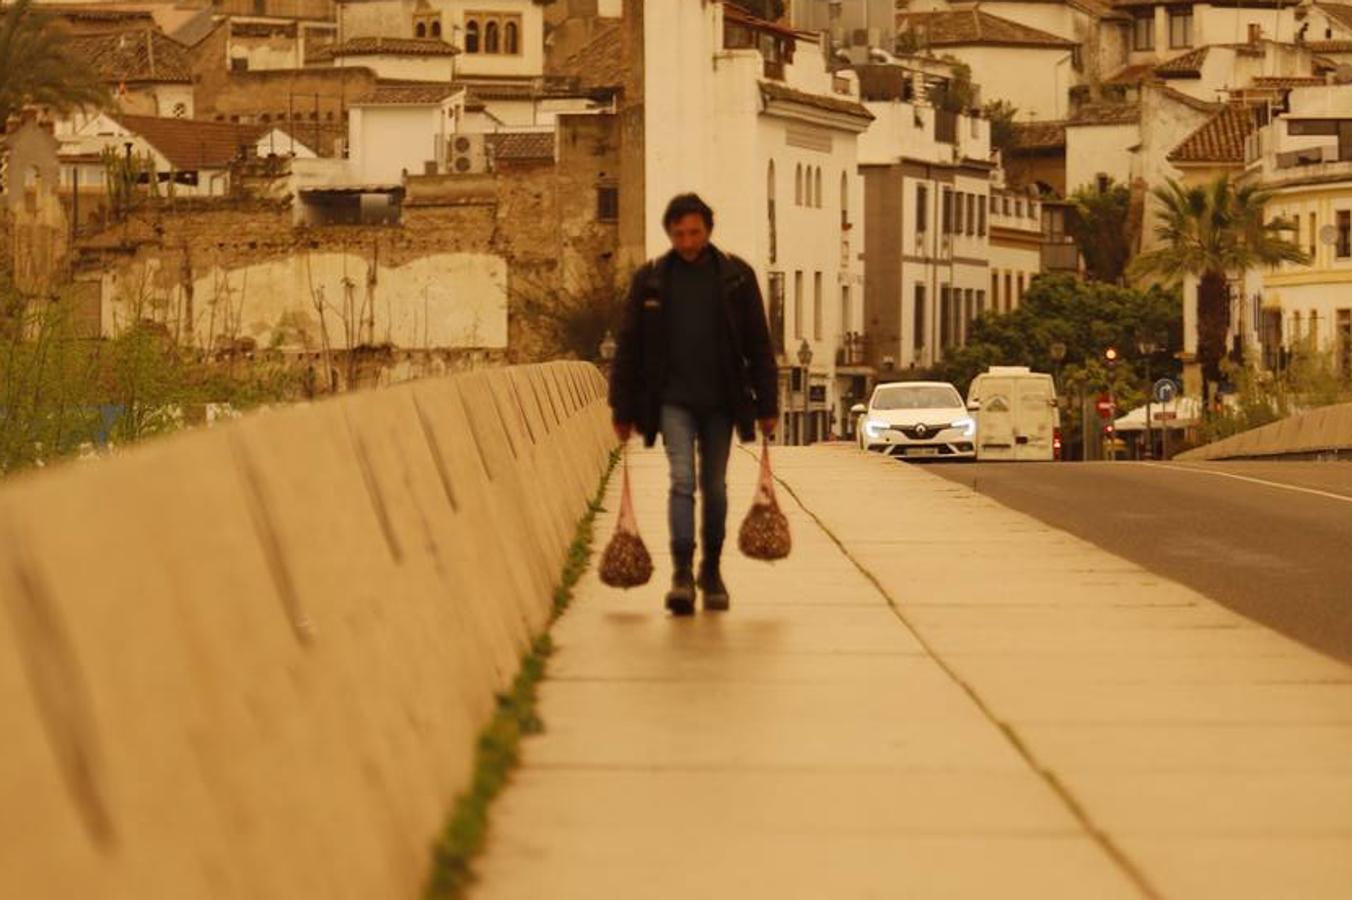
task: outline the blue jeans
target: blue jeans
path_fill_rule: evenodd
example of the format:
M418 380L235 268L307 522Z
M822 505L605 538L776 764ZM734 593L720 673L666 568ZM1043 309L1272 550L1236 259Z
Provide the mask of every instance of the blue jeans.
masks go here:
M702 502L702 537L705 561L717 564L725 538L727 509L726 474L733 432L731 417L726 412L696 413L680 406L664 405L661 410L661 431L670 469L669 524L672 553L677 566L692 565L695 544L694 515L696 480L696 453L698 449L698 481Z

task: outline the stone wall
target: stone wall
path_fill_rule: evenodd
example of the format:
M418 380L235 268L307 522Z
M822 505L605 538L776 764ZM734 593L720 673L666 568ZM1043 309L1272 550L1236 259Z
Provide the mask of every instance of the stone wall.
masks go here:
M401 225L294 227L290 201L247 200L165 203L82 243L79 270L84 278L99 278L104 284L103 331L112 334L146 309L147 289L154 295L149 307L176 334L194 337L197 346L212 347L246 336L259 346L309 350L370 342L406 349L467 348L504 349L517 362L552 358L558 353L539 323L519 314L521 291L624 282L629 270L615 261L619 224L597 221L597 187L615 180L620 163L618 123L614 116L562 116L558 160L511 164L488 176L410 176ZM334 311L322 324L313 306L318 288ZM349 299L375 315L348 314ZM367 292L370 272L378 276Z
M1352 457L1352 404L1340 404L1320 408L1297 415L1211 443L1179 455L1178 460L1193 461L1295 457Z
M0 494L0 794L10 815L0 816L0 896L32 900L243 897L259 900L413 898L420 895L435 839L455 798L468 785L475 739L534 636L543 629L574 527L598 485L612 445L602 379L590 366L564 363L431 380L246 418L236 423L152 442L113 460L67 466L7 482Z

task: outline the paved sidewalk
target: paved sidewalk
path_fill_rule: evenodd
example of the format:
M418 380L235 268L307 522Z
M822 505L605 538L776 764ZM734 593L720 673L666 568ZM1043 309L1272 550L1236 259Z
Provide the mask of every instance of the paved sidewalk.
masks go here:
M649 588L626 593L605 588L590 573L554 633L558 650L541 693L546 733L525 743L523 765L496 807L476 898L887 898L1347 897L1352 889L1352 671L1242 619L1194 593L924 471L838 446L774 452L795 539L794 556L773 566L728 554L731 614L672 621L660 609L669 568L665 550L665 462L659 450L632 454L639 520L659 567ZM750 500L756 459L737 450L731 474L733 529ZM612 528L618 478L598 527L598 547Z

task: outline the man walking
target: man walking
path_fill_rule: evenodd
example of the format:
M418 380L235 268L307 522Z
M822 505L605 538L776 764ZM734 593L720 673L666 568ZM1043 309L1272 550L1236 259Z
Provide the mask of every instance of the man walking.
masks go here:
M675 568L665 607L674 615L692 615L697 584L707 611L729 609L730 599L719 570L727 517L726 472L734 427L743 441L754 440L756 423L769 436L777 424L777 369L756 273L744 261L720 251L710 241L714 220L712 209L693 193L672 199L662 219L673 250L641 267L633 278L611 373L610 398L616 435L626 442L636 428L650 447L661 433L670 468L669 521L671 548ZM695 544L694 505L697 454L702 513L703 554L697 583L693 571Z

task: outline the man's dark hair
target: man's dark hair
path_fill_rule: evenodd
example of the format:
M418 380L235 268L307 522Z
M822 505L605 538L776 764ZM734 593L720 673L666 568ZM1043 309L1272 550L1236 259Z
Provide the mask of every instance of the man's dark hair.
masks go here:
M712 231L714 223L714 212L696 193L687 193L678 195L671 200L667 207L663 217L663 229L669 231L674 224L686 216L696 214L701 216L707 228Z

